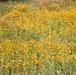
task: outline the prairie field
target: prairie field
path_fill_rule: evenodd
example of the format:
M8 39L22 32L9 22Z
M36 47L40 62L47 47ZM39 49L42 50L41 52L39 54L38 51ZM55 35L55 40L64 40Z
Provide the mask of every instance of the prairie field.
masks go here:
M75 4L76 2L70 3L72 2L67 3L63 2L64 3L54 2L44 3L38 4L33 3L11 2L1 2L0 5L0 75L76 75L76 4Z

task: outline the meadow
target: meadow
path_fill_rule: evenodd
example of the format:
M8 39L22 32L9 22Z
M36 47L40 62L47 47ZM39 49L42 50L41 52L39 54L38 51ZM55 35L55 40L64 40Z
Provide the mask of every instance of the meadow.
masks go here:
M54 2L52 3L47 3L36 5L24 3L18 3L12 2L14 3L8 2L4 3L0 3L0 75L76 75L76 6L74 2L73 4L59 3Z

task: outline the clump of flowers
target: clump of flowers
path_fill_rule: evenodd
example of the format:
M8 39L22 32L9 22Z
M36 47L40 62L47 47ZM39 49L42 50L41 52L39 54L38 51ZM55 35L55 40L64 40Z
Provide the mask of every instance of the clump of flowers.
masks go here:
M76 59L76 51L75 53L76 47L76 41L75 37L76 33L75 30L76 32L76 6L67 7L67 9L60 9L60 7L58 11L53 11L48 9L51 8L55 8L58 6L59 8L59 5L54 5L54 4L49 6L49 8L48 7L42 6L32 7L26 4L17 4L19 5L15 5L9 12L6 11L0 20L0 30L2 33L0 37L1 37L0 44L0 61L1 71L6 70L5 74L7 70L13 70L10 72L18 74L19 73L27 73L28 75L31 74L42 74L45 69L44 75L45 74L48 75L54 75L55 71L58 74L66 74L68 73L64 71L67 70L69 73L69 75L73 75L72 74L75 70L74 65L70 65L70 64L74 64ZM73 69L71 73L70 74L69 69ZM50 71L50 67L51 69L51 74ZM48 74L47 74L47 70L48 70ZM67 67L71 66L70 67L70 68Z

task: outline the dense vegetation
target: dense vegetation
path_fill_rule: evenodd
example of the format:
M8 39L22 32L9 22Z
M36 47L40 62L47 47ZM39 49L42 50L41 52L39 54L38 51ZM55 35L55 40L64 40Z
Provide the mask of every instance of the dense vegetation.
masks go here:
M62 5L62 3L54 3L56 2L46 4L46 3L38 5L37 6L32 3L29 4L13 2L14 3L8 2L6 3L0 3L0 75L76 75L76 7L75 3L71 4L66 4L65 1Z

